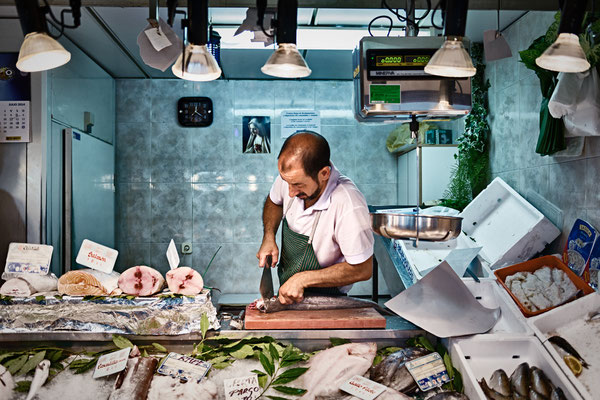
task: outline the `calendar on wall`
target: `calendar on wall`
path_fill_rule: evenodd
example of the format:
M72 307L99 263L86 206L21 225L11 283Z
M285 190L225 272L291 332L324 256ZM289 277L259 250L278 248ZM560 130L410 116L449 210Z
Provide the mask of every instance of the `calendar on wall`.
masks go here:
M30 101L0 101L0 143L9 143L30 142L30 122L29 115Z

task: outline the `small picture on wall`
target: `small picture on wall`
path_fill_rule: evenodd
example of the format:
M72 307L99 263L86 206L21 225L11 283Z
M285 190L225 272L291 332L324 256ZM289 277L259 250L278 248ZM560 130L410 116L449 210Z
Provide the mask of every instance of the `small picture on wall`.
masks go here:
M439 144L451 144L453 143L452 136L452 132L453 131L449 130L440 129L439 131L438 129Z
M266 116L244 116L242 119L243 141L243 147L242 149L243 153L271 153L271 142L270 117Z

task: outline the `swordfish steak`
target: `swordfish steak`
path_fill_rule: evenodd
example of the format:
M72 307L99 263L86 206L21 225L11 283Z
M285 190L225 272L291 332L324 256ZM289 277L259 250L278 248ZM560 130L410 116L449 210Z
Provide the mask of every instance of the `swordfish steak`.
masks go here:
M159 292L163 288L165 281L162 275L156 270L147 266L135 266L128 269L121 274L118 284L120 289L126 294L138 296L149 296Z
M169 289L171 292L184 295L193 296L198 294L202 291L204 284L202 276L195 270L189 267L183 266L171 270L166 274L166 278Z

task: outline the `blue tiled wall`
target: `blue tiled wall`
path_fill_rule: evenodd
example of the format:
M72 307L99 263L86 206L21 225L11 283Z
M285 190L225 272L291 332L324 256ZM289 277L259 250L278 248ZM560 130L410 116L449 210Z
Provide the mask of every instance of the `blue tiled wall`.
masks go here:
M172 237L180 250L182 242L193 242L193 254L182 256L182 265L190 265L202 272L218 247L223 246L205 278L208 285L217 287L226 293L257 293L260 274L255 256L262 239L262 205L277 174L276 158L282 143L280 132L280 115L283 110L313 109L321 112L322 133L331 145L333 163L346 175L355 181L371 205L396 204L396 159L385 149L385 140L395 125L377 124L358 124L352 115L352 82L332 81L219 81L200 83L175 80L117 80L116 176L118 205L117 232L120 270L139 264L151 265L164 273L169 269L165 254L169 241ZM178 125L176 117L176 101L183 96L206 96L212 99L214 107L214 122L209 128L183 128ZM242 116L263 115L271 117L272 154L242 154ZM356 284L353 293L371 294L371 282ZM381 279L380 291L386 291L385 285Z
M554 19L554 12L529 12L503 32L512 51L512 57L488 63L486 71L491 84L489 93L491 125L490 155L492 178L498 176L503 179L528 200L532 202L536 201L533 193L537 193L562 210L563 218L558 224L563 234L548 248L550 252L561 252L569 232L576 218L586 219L600 229L600 198L597 186L600 168L600 137L586 137L582 155L576 156L540 156L535 150L539 134L539 111L542 98L538 79L534 72L526 68L519 61L518 51L527 49L534 39L544 34Z

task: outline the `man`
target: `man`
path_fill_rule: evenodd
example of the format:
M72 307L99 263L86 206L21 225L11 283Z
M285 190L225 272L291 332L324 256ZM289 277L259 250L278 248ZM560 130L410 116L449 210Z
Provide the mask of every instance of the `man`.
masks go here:
M263 213L264 234L262 244L257 254L260 267L266 267L267 256L272 256L273 266L279 261L278 272L280 281L279 300L283 305L302 301L305 291L322 294L343 295L348 291L353 283L370 279L372 272L373 238L367 204L363 196L351 180L340 174L330 161L330 148L325 138L313 132L299 132L287 138L283 145L278 158L279 173L265 202ZM281 258L276 241L276 233L282 220Z

